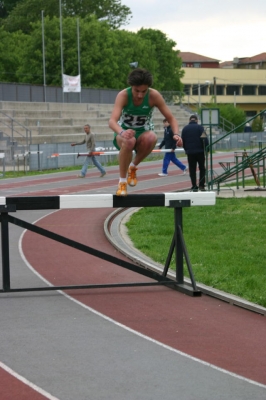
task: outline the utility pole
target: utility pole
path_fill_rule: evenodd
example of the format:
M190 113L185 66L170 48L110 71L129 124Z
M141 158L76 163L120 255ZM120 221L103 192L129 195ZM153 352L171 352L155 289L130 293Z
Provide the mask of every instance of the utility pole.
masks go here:
M213 80L213 90L214 94L213 92L214 96L214 103L216 104L217 89L216 84L216 77L214 77Z
M200 82L198 82L198 98L199 110L201 107L201 93Z
M43 58L43 78L44 96L44 102L46 102L46 75L45 58L45 43L44 26L44 12L42 9L41 13L42 17L42 40Z

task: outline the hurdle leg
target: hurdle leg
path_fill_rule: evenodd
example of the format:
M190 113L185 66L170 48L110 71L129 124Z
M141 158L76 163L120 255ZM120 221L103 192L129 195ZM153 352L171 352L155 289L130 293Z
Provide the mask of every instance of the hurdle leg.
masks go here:
M187 207L191 205L189 200L184 200L180 201L170 201L170 207L174 207L174 213L175 229L172 241L166 263L163 273L166 275L169 267L172 255L175 248L176 260L176 280L179 286L184 287L184 291L189 294L191 294L187 292L192 292L191 295L200 295L201 292L197 289L196 283L192 269L192 266L190 261L183 234L182 208ZM185 258L191 280L192 288L188 287L184 284L184 273L183 262L185 256Z
M2 260L2 279L3 291L9 291L10 289L10 267L9 246L9 238L8 217L8 212L10 208L10 206L0 206L0 210L1 214L0 213L1 229L1 238ZM12 209L14 208L13 206Z
M173 235L172 241L170 247L163 271L162 276L166 276L169 268L173 253L174 253L175 247L175 235Z
M175 207L174 210L175 230L174 235L175 241L176 265L176 279L179 284L183 284L184 282L183 258L184 252L183 253L182 233L182 225L183 227L182 218L182 207Z
M189 257L187 249L185 243L182 230L180 226L177 226L177 228L179 232L179 236L181 243L182 247L189 273L193 289L196 291L197 291L196 281L195 281L193 272L191 263Z

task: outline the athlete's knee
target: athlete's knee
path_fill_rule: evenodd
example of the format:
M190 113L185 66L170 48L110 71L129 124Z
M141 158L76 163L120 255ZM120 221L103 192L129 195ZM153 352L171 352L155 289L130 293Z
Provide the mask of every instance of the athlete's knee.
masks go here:
M136 142L136 138L132 137L134 138L127 139L122 141L122 143L120 145L120 149L128 150L132 150L131 151L135 148Z
M157 141L157 137L155 133L153 131L149 131L139 136L139 137L137 140L137 146L154 147Z

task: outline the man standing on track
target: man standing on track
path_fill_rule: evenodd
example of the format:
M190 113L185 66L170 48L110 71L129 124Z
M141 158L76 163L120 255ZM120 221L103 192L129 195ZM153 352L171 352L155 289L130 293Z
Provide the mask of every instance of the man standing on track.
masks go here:
M157 141L157 137L155 133L152 118L154 107L157 107L162 114L169 122L172 128L174 134L178 134L178 124L160 93L156 90L151 88L153 81L151 73L145 69L137 68L128 75L128 81L129 87L119 92L116 98L114 108L109 123L109 127L115 132L114 137L114 144L119 151L119 163L120 177L116 196L127 196L127 184L134 187L137 183L136 173L138 164L151 153ZM136 150L136 155L132 161L132 150Z
M195 192L199 191L205 191L205 175L206 171L205 164L205 151L206 147L209 143L208 140L207 135L202 135L204 131L204 127L198 123L198 116L194 114L189 117L189 124L184 127L181 135L183 142L183 147L187 156L189 168L190 177L192 186L191 190ZM197 169L197 164L199 168L199 185L197 185L197 177L196 173Z
M71 146L81 145L86 143L87 148L88 152L88 156L85 159L83 166L79 175L77 176L80 178L85 178L90 161L91 160L94 165L98 168L101 173L100 177L104 177L106 175L106 171L100 163L92 153L95 152L95 138L93 133L91 132L89 123L84 126L84 130L86 134L84 139L82 142L76 143L72 143Z

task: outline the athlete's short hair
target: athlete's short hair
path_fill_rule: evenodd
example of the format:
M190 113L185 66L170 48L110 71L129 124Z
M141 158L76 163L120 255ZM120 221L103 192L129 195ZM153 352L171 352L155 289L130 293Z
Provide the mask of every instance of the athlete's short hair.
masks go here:
M128 77L128 84L131 86L135 86L148 85L149 87L152 86L153 82L153 78L150 72L145 69L137 68L132 71L131 72Z

